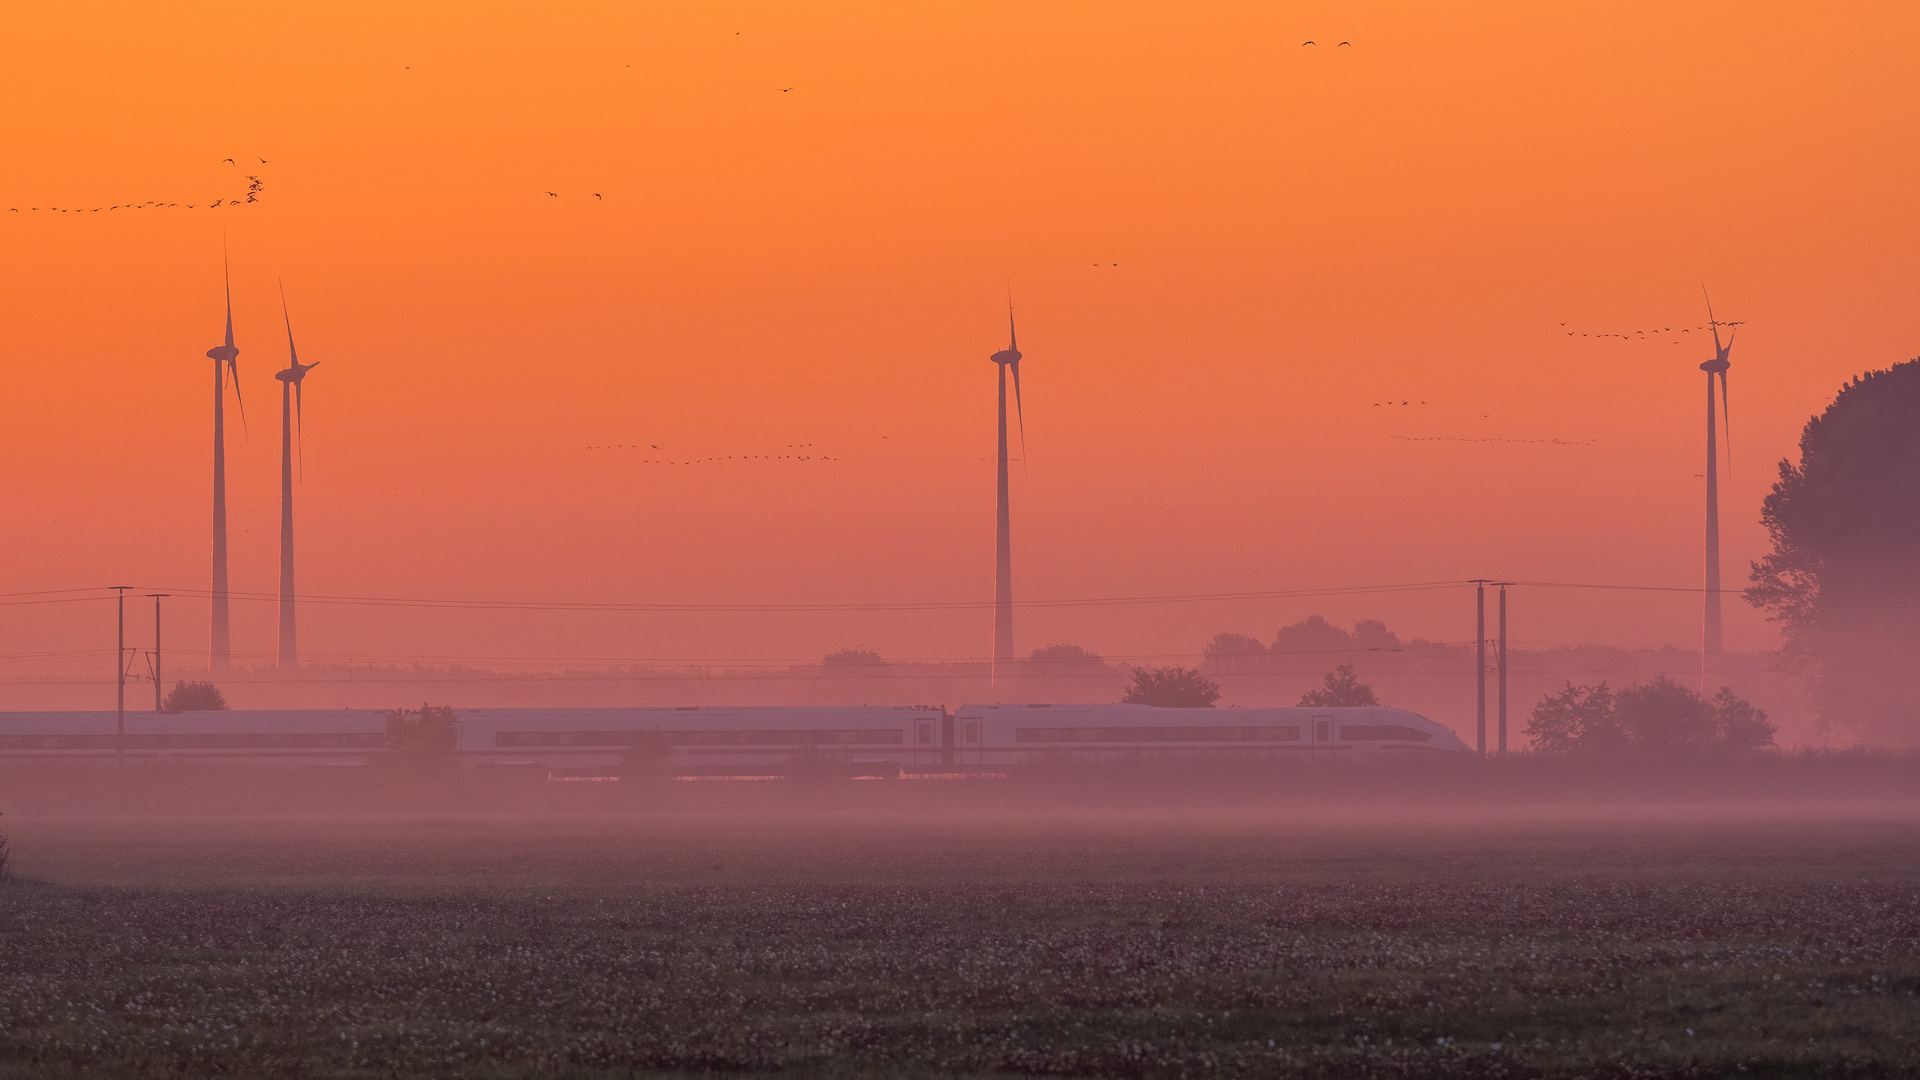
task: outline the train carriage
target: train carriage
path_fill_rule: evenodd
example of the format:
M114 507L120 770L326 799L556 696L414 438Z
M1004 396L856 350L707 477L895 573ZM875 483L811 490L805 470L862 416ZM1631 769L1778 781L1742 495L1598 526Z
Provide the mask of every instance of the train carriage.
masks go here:
M561 775L619 775L635 768L689 775L786 775L798 769L873 775L1014 766L1063 757L1098 759L1180 754L1337 755L1466 751L1469 747L1450 730L1413 712L1385 707L1172 709L1120 704L997 704L963 706L955 713L931 706L689 707L458 710L455 754L464 764L536 767ZM373 761L387 748L385 711L339 709L126 714L124 738L116 734L115 712L0 713L0 763L55 759L169 759L288 765L356 765Z
M1052 758L1111 758L1174 754L1232 753L1357 755L1384 752L1460 752L1470 748L1449 729L1415 713L1391 707L1173 708L1123 704L997 704L960 706L954 717L956 761L962 765L988 767L1017 765Z
M518 709L473 709L461 713L459 750L463 758L473 764L538 765L565 772L616 772L630 764L668 766L683 774L783 773L797 765L889 775L905 770L938 766L942 759L944 708L915 706L717 707Z
M0 713L0 761L16 763L39 760L109 759L222 761L282 765L363 765L385 745L385 711L336 709L332 710L196 711L176 713L126 712L124 735L120 735L116 711Z

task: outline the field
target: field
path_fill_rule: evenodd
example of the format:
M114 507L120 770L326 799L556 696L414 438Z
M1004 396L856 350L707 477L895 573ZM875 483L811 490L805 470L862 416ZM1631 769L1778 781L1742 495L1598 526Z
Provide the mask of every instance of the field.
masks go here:
M720 1072L801 1076L1871 1076L1920 1073L1920 804L1844 803L1488 807L996 808L992 789L924 798L890 793L820 800L717 792L692 802L567 811L85 816L7 812L21 881L0 889L0 1076L615 1076Z

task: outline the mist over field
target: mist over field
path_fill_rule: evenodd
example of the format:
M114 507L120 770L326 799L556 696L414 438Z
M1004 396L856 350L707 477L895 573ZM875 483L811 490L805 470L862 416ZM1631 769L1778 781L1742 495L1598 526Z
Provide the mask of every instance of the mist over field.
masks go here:
M1340 0L1182 4L411 0L405 4L79 1L8 6L0 46L0 1080L256 1077L290 1080L631 1080L635 1077L1622 1080L1920 1078L1920 100L1920 5Z

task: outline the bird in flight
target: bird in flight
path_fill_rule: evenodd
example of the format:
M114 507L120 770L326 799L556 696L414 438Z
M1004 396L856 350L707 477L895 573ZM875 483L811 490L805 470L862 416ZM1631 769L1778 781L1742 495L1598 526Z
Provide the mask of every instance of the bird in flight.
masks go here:
M1350 46L1350 42L1344 41L1340 41L1336 47Z
M224 163L231 165L235 165L235 160L232 158L226 158L228 159L223 159Z
M787 88L779 88L781 92L789 92L796 87L789 87Z
M599 193L593 193L593 197L597 200L601 200L603 196Z
M557 197L557 193L549 191L545 194L547 194L551 197Z
M1306 46L1312 46L1316 45L1316 42L1310 40L1302 43L1303 47Z

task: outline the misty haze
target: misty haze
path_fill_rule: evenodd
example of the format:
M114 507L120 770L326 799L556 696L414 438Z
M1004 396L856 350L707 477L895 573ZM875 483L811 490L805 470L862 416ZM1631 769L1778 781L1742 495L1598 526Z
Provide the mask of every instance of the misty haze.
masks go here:
M1695 7L1013 6L503 4L145 8L109 3L11 12L0 46L9 167L0 171L0 353L12 360L0 441L0 1077L441 1077L1652 1077L1920 1075L1920 322L1914 319L1920 13Z

